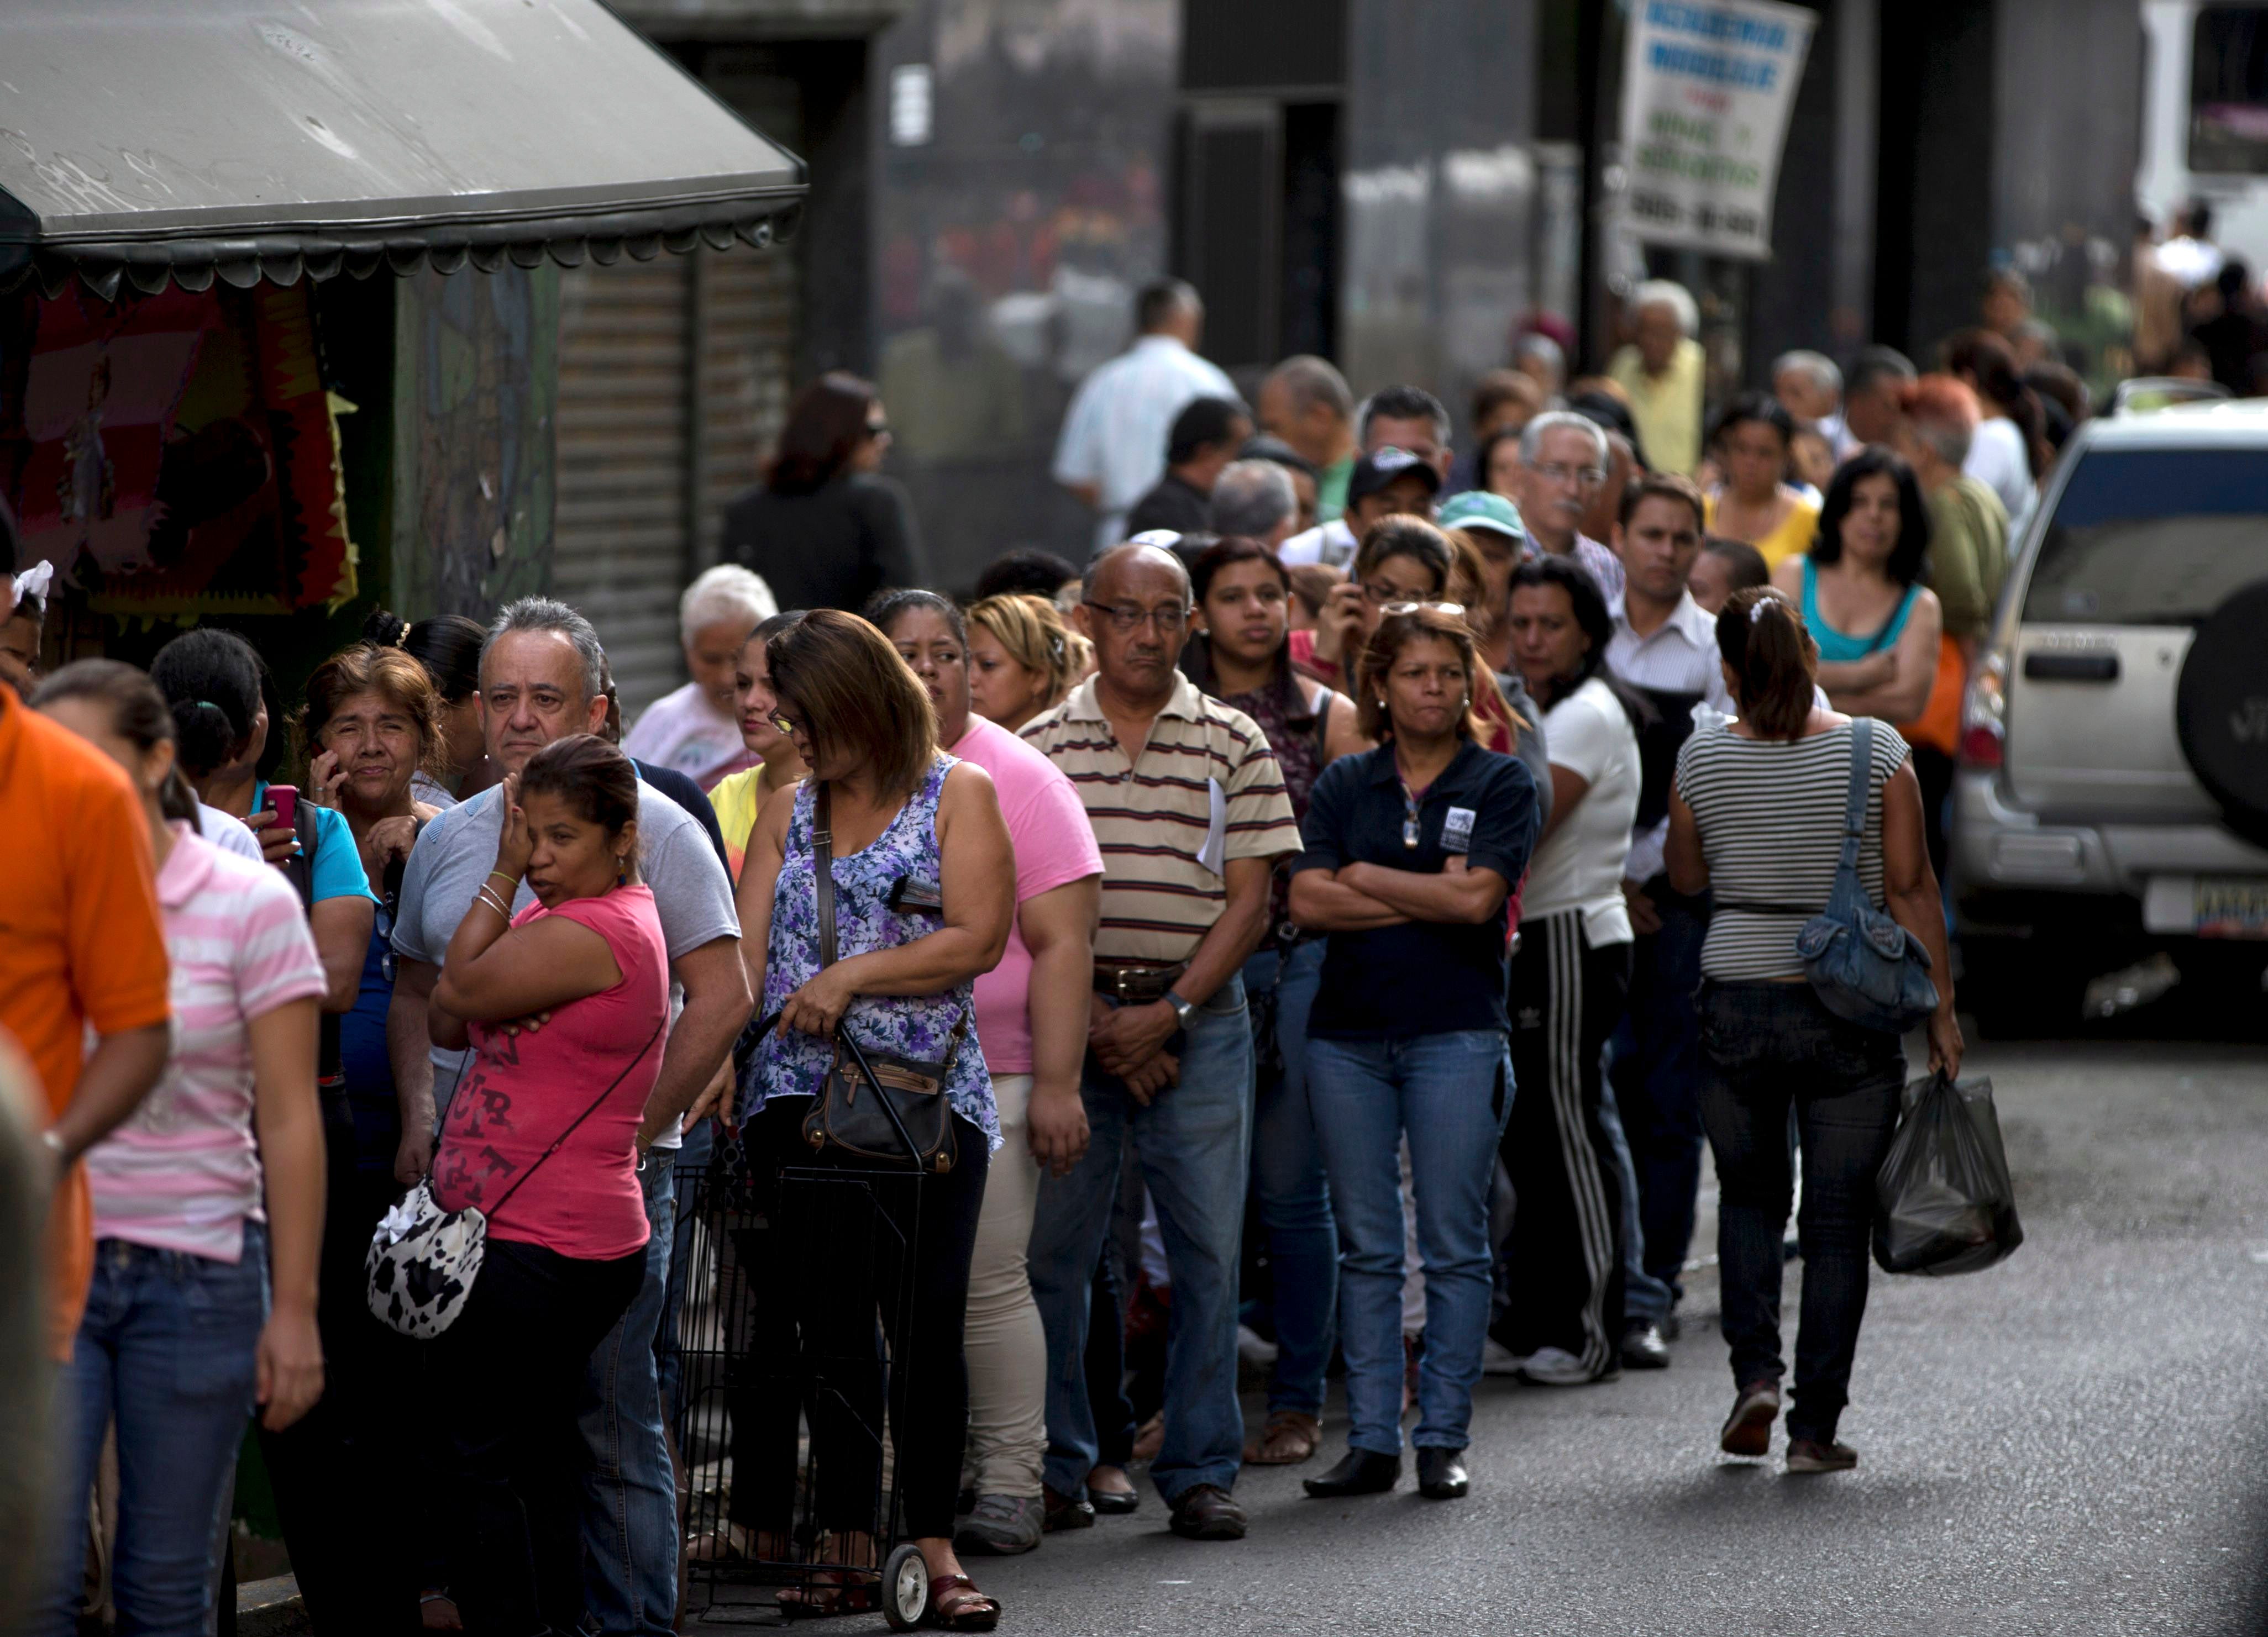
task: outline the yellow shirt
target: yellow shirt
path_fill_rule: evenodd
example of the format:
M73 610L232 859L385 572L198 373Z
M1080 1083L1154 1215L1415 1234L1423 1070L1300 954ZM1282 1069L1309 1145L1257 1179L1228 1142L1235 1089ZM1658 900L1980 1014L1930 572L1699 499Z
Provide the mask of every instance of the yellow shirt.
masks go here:
M1636 347L1625 345L1613 355L1605 372L1624 389L1646 461L1658 470L1690 474L1700 461L1706 356L1698 341L1685 338L1679 342L1667 371L1659 378L1646 374Z
M1764 558L1768 568L1774 568L1785 558L1808 553L1815 532L1819 509L1800 496L1790 496L1793 504L1779 525L1764 537L1751 542ZM1719 496L1712 494L1705 497L1705 528L1715 533Z
M761 764L720 780L707 794L724 837L731 874L736 883L742 870L747 846L758 813L761 782L767 769Z

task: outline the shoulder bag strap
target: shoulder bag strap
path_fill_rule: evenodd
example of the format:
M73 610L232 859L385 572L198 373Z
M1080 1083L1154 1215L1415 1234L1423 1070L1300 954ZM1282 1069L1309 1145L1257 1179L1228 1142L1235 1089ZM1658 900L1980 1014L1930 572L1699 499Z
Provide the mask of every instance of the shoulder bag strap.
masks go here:
M814 793L813 830L816 906L820 941L820 966L832 965L836 958L836 927L835 885L832 875L831 811L828 783L819 781Z
M608 1098L652 1047L667 1024L667 1009L665 1003L663 1019L639 1053L630 1061L600 1096L571 1123L552 1144L521 1172L491 1206L485 1208L483 1215L491 1218L502 1209L510 1198L538 1167L559 1150L576 1129Z
M1845 819L1845 833L1839 864L1840 871L1856 873L1867 812L1874 726L1873 718L1861 716L1853 720L1852 752Z

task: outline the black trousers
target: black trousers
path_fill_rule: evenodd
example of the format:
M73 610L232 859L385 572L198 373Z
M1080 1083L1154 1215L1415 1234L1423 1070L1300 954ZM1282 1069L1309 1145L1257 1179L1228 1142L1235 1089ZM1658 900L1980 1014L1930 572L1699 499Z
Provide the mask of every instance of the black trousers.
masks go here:
M1130 1461L1138 1430L1133 1405L1125 1388L1124 1290L1117 1269L1116 1247L1106 1239L1091 1288L1088 1343L1084 1362L1089 1402L1098 1434L1098 1464L1124 1468Z
M469 1630L484 1637L526 1637L547 1630L567 1634L580 1626L585 1611L581 1560L582 1474L588 1455L578 1420L593 1352L628 1308L644 1280L644 1250L605 1261L570 1259L536 1245L490 1237L472 1292L454 1324L428 1346L442 1446L443 1496L457 1515L447 1527L451 1583Z
M744 1268L767 1270L751 1298L757 1344L776 1349L732 1398L735 1481L730 1516L744 1527L785 1531L797 1523L796 1412L799 1404L812 1422L813 1519L825 1531L881 1531L881 1439L886 1398L904 1532L916 1538L952 1535L968 1413L963 1338L969 1272L990 1157L983 1131L955 1118L956 1164L943 1176L891 1172L784 1137L809 1105L799 1098L792 1105L770 1105L749 1123L751 1171L761 1172L756 1144L771 1156L769 1225L738 1247ZM821 1180L780 1175L784 1166L860 1174Z
M419 1630L419 1518L429 1496L432 1442L423 1430L420 1380L426 1349L382 1324L367 1309L364 1259L377 1223L400 1191L387 1174L357 1168L354 1119L342 1092L324 1097L328 1208L320 1259L318 1324L327 1369L324 1394L305 1417L283 1433L261 1432L261 1444L293 1569L312 1622L325 1633L369 1633L396 1637Z
M1514 1188L1517 1212L1507 1247L1510 1306L1495 1329L1505 1347L1522 1356L1549 1346L1571 1353L1596 1376L1616 1368L1624 1318L1623 1210L1620 1179L1601 1117L1603 1047L1621 1017L1628 984L1631 944L1589 945L1580 911L1524 922L1510 978L1511 1052L1517 1087L1499 1149Z

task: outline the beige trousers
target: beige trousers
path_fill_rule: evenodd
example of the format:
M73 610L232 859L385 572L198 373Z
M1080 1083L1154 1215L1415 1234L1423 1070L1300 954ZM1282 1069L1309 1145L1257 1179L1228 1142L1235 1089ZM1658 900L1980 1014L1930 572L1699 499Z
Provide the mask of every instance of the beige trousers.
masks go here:
M976 1494L1039 1499L1045 1449L1046 1342L1027 1276L1027 1251L1034 1219L1041 1171L1028 1148L1027 1117L1034 1077L1027 1074L992 1077L1004 1147L990 1156L972 1259L965 1326L969 1413L967 1471Z

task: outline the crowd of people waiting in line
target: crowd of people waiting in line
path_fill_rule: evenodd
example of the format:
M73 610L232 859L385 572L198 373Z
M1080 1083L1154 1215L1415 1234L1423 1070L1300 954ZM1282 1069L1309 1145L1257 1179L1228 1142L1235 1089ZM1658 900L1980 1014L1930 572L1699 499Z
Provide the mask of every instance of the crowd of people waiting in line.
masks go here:
M1473 1392L1484 1373L1572 1389L1670 1364L1706 1134L1719 1175L1724 1326L1736 1393L1721 1449L1760 1457L1782 1407L1781 1246L1800 1149L1803 1294L1785 1457L1794 1473L1854 1466L1838 1433L1867 1290L1871 1181L1897 1119L1901 1042L1831 1015L1802 980L1794 934L1835 878L1856 739L1866 748L1862 879L1933 958L1933 1065L1961 1061L1936 869L1957 701L2003 569L2015 459L2036 478L2041 443L1990 336L1965 337L1933 375L1870 348L1848 373L1800 353L1700 433L1683 291L1641 287L1634 343L1605 378L1561 384L1548 347L1483 387L1469 460L1428 393L1395 386L1358 404L1322 359L1285 362L1248 409L1193 379L1194 297L1173 284L1145 295L1145 336L1066 437L1158 435L1156 476L1090 563L1011 552L965 603L880 580L859 606L779 607L767 578L728 562L682 597L687 684L623 727L600 640L580 612L531 597L478 623L379 616L287 702L252 644L215 628L175 637L148 668L81 660L43 678L0 645L0 784L21 849L52 864L16 882L0 1008L53 1108L56 1476L40 1630L70 1632L79 1603L89 1486L107 1426L119 1445L115 1598L137 1630L204 1627L244 1417L254 1408L298 1582L316 1628L669 1631L683 1555L841 1564L779 1595L809 1616L874 1608L879 1454L822 1463L816 1543L798 1538L796 1404L733 1399L731 1508L718 1529L687 1542L678 1498L691 1177L731 1162L775 1200L842 1031L897 1061L937 1062L956 1162L893 1210L917 1244L908 1369L842 1384L843 1404L891 1420L904 1532L920 1547L939 1625L988 1630L1000 1615L964 1564L1140 1509L1139 1463L1185 1538L1242 1538L1239 1468L1317 1459L1334 1359L1345 1371L1346 1449L1304 1487L1328 1498L1395 1488L1408 1438L1422 1495L1467 1494ZM395 1334L364 1303L363 1254L393 1199L427 1177L441 1206L487 1213L488 1257L457 1323L428 1343ZM784 444L822 452L790 485L805 500L869 470L887 422L870 387L834 375L799 398ZM873 1330L874 1295L850 1283L795 1315L806 1337ZM1162 1359L1130 1370L1130 1324L1166 1310ZM1240 1354L1266 1362L1265 1420L1246 1425ZM43 584L0 574L1 603L36 627Z

